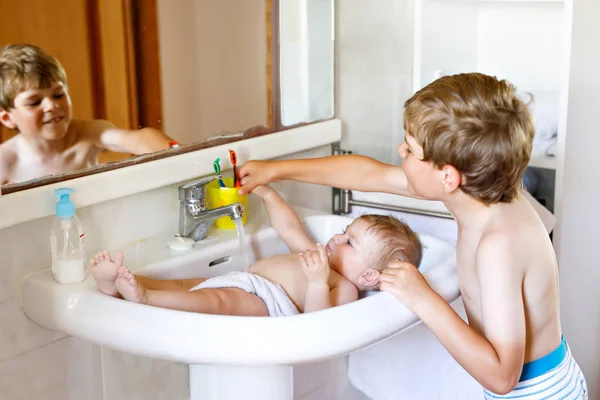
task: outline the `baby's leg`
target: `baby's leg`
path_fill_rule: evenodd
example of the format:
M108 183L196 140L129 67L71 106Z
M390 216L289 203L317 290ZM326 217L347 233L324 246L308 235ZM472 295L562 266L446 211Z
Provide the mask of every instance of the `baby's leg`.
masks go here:
M136 274L136 278L146 289L161 290L166 290L187 291L205 281L208 278L193 278L189 279L169 280L160 280L137 275Z
M174 310L212 314L248 316L269 316L264 302L260 298L243 290L234 288L202 289L190 292L181 288L173 289L152 289L144 286L140 281L139 277L135 276L124 266L119 269L116 284L117 289L124 299L131 301Z
M98 288L100 292L116 297L120 297L119 293L116 287L115 283L119 269L123 265L124 257L122 251L117 251L112 260L108 251L104 251L97 253L91 261L92 273L97 283ZM164 290L177 290L188 291L193 287L205 281L205 278L196 278L180 280L158 280L140 276L136 276L139 282L145 287L149 289Z

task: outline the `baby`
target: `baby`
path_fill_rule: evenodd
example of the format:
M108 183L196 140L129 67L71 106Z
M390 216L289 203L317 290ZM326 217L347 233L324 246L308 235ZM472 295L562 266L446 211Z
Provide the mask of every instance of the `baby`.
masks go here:
M210 279L160 280L134 275L123 264L123 253L117 252L113 260L106 251L97 254L91 262L93 275L101 292L116 297L122 296L126 300L170 309L213 314L236 315L261 315L280 316L317 311L356 301L360 291L379 289L380 271L387 267L391 260L399 260L419 266L422 253L422 247L417 235L404 223L391 216L373 215L364 215L356 219L341 233L334 235L325 246L315 243L304 230L298 216L276 191L267 186L258 186L252 192L262 198L273 227L288 247L292 254L280 254L257 261L244 271L230 273ZM255 295L253 304L245 292Z
M6 128L17 131L18 134L0 145L0 185L21 182L51 174L61 174L95 166L98 162L98 155L104 150L138 155L176 147L177 143L157 130L150 128L135 130L118 129L108 121L72 119L72 105L68 90L66 73L59 61L36 46L23 44L13 44L0 47L0 121Z

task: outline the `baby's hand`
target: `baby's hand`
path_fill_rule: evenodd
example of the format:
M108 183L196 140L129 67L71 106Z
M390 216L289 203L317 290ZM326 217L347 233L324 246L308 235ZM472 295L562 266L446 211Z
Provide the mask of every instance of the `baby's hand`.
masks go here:
M256 186L252 191L252 195L253 194L257 195L263 199L265 199L267 196L275 190L270 187L265 185L258 185L260 186Z
M327 284L330 272L330 269L327 255L325 249L322 244L317 244L317 251L312 250L308 250L300 254L300 258L302 265L304 274L308 283L323 283Z
M433 291L423 276L414 265L396 260L389 263L387 270L383 270L380 279L380 290L391 293L402 303L415 313L415 306L429 294Z
M275 161L255 161L247 161L239 170L242 185L238 191L242 195L252 192L258 185L266 185L274 181L275 181Z

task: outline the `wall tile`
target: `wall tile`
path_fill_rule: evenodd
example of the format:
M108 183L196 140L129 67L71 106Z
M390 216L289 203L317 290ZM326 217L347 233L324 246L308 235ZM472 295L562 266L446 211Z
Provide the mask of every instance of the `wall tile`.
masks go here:
M0 319L2 326L0 333L0 362L6 361L12 358L65 337L64 333L52 331L44 328L34 323L23 313L15 299L0 304Z
M0 363L0 398L14 400L103 400L102 383L102 377L100 369L100 355L98 347L87 342L75 338L69 337L36 349L12 359Z

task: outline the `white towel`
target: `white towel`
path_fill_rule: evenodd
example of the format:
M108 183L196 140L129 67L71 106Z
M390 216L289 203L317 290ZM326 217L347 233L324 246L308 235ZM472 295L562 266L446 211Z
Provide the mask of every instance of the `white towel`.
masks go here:
M299 311L290 299L285 291L281 286L255 274L243 271L234 271L226 274L208 279L202 283L190 289L190 291L206 288L238 288L244 290L249 293L254 294L261 298L264 302L268 310L270 316L281 316L294 315L299 313Z

